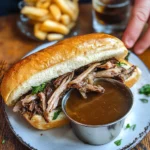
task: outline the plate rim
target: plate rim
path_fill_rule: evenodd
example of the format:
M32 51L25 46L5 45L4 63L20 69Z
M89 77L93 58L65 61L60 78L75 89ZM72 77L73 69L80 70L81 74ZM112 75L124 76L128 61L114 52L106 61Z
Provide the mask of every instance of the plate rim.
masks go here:
M142 139L146 136L149 131L150 133L150 123L149 121L145 128L144 129L141 133L139 133L138 137L137 137L131 142L123 147L124 148L122 148L118 150L123 150L130 149L134 147L139 143L140 143ZM4 113L4 115L8 124L10 128L13 133L22 144L32 150L39 150L37 149L36 148L32 146L28 143L22 139L22 137L15 132L14 129L11 124L6 111L6 104L5 106L3 99L2 101L2 109ZM51 44L49 45L53 44L52 45L58 42L56 41L54 42L50 43L52 42L45 43L35 47L35 48L23 56L23 58L24 58L34 53L34 51L40 47L45 46ZM145 67L149 73L149 70L147 66L145 64L136 54L129 50L130 54L131 53L137 57ZM37 51L37 52L43 49L44 48L42 48ZM4 99L2 97L0 98Z

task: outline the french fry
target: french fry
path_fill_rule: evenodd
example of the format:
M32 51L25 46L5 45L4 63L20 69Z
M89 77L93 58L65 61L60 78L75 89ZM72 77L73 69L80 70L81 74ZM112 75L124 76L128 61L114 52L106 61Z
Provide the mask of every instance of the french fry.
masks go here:
M72 18L70 19L75 20L75 16L73 12L70 8L66 0L55 0L55 2L61 10L63 13L67 14Z
M47 33L40 30L40 28L41 24L37 23L39 24L35 24L34 27L34 36L39 39L41 40L45 40L47 36Z
M26 15L29 19L29 23L32 25L33 25L35 37L41 40L45 40L46 39L50 41L63 39L64 35L68 34L71 29L75 26L75 22L77 18L79 13L78 4L78 0L24 0L25 2L28 6L24 6L22 10L21 11L22 14Z
M46 9L48 8L50 4L50 0L40 0L36 3L36 7Z
M64 25L68 25L70 22L71 21L69 15L65 14L61 16L60 20Z
M75 22L71 22L67 27L71 30L75 25L76 23Z
M61 39L65 36L64 35L55 33L51 33L47 35L48 42L49 41L60 40Z
M71 9L75 12L76 11L76 7L75 9L76 6L75 2L69 1L71 0L66 0L67 3Z
M54 4L52 4L49 9L50 9L50 11L53 16L53 18L57 21L59 21L61 17L61 12L58 6Z
M73 10L74 14L74 21L77 20L79 13L78 0L72 0L74 1L67 0L67 2L71 10Z
M43 24L42 24L40 29L43 31L48 32L54 32L58 33L65 34L65 35L69 33L69 29L65 26L62 24L55 21L47 20L46 22L45 20Z
M39 17L32 15L28 15L28 19L29 17L30 19L35 21L42 22L49 19L52 20L54 19L52 15L50 13L44 16L40 17Z
M28 16L28 15L32 15L37 17L41 17L44 16L48 14L48 10L40 8L38 8L30 6L26 6L22 8L24 9L21 10L21 13Z

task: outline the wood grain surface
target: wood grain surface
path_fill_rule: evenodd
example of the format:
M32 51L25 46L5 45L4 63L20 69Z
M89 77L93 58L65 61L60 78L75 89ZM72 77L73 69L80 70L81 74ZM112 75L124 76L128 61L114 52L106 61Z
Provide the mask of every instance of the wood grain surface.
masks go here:
M16 15L12 15L3 17L0 17L0 61L4 60L10 65L11 65L16 62L23 56L31 50L42 43L43 42L37 42L29 39L20 33L17 27L16 26L16 22L19 16L17 13ZM19 141L15 136L10 129L8 124L6 121L2 107L2 101L0 98L0 150L28 150L28 148L21 143ZM81 5L80 6L80 15L79 19L80 27L80 34L90 33L93 32L92 25L91 5L89 4L83 4ZM148 135L132 150L150 150L150 133L146 134ZM150 69L150 50L147 50L145 53L139 56ZM31 139L32 141L32 136Z

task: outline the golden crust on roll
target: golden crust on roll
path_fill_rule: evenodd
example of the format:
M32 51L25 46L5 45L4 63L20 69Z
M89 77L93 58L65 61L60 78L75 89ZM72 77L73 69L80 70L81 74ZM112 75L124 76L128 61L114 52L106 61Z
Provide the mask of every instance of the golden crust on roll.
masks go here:
M40 84L43 82L50 80L56 77L73 70L64 70L64 72L61 72L64 68L60 68L59 65L64 65L65 68L65 63L69 63L74 63L75 61L79 61L79 65L78 63L76 68L76 66L70 66L70 69L75 69L83 66L90 63L91 63L96 60L91 60L89 59L84 61L82 65L80 58L84 57L88 54L91 58L93 53L93 55L95 55L100 52L100 60L102 60L110 58L115 56L119 59L124 58L127 54L128 52L123 43L118 39L112 36L105 34L90 34L88 35L78 36L67 39L60 42L54 45L32 55L20 61L11 68L5 75L1 85L1 92L4 99L7 105L11 105L12 102L17 100L23 92L18 89L19 88L23 88L26 92L31 89L31 86L35 86ZM49 77L49 79L45 79L45 81L42 77L42 81L37 81L37 83L34 82L32 85L26 85L29 87L25 87L25 82L30 80L33 77L40 72L45 71L49 68L50 69L55 66L59 67L55 70L55 75L51 75L54 77ZM20 92L17 95L15 94L17 89Z
M52 128L60 127L69 123L69 121L65 116L63 112L61 112L61 113L57 119L53 121L52 118L49 123L45 122L45 121L42 116L38 115L35 115L31 118L33 119L30 119L28 114L25 114L23 115L26 120L34 127L41 130L46 130ZM53 111L51 114L52 114L51 116L53 115Z
M33 126L39 129L47 129L60 126L65 124L69 121L65 117L59 118L58 114L63 112L51 113L57 109L58 104L59 106L59 101L68 88L72 88L76 87L81 89L82 87L77 86L78 77L75 72L80 71L80 68L84 68L80 75L88 77L93 74L93 78L96 73L96 77L102 77L106 74L107 77L112 75L111 70L113 73L115 78L120 80L130 87L134 85L137 81L140 75L140 72L137 67L133 66L124 60L128 52L123 43L118 39L110 35L104 34L95 33L91 34L73 37L62 41L41 51L31 55L25 58L14 65L12 67L5 75L2 81L1 88L1 93L3 98L5 102L8 106L15 106L14 110L21 112L28 121ZM119 62L123 62L126 64L124 67L116 65ZM93 72L95 68L100 68L100 72ZM47 96L47 90L52 90L50 96ZM49 118L52 114L54 115L55 119ZM89 74L85 76L86 68ZM31 113L35 108L36 105L36 111L33 113ZM47 89L47 85L49 86L50 89ZM58 118L55 118L55 114L58 117ZM36 90L40 92L35 93ZM48 84L50 81L50 85Z
M131 87L138 81L141 75L141 70L138 68L136 68L134 72L130 78L123 83L130 88ZM120 59L119 61L124 63L127 64L127 65L129 68L132 64L123 59Z

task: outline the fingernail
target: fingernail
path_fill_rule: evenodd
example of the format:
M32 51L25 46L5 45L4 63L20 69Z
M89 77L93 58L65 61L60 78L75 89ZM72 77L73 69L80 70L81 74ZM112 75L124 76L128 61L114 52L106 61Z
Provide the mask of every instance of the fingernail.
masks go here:
M138 55L143 53L143 50L141 49L136 49L134 50L137 55L138 53Z
M127 41L125 42L127 47L130 48L134 45L134 41L129 37L125 40Z

